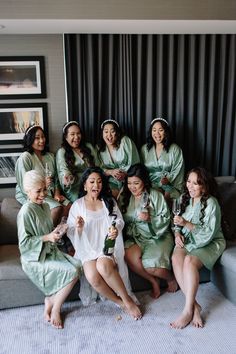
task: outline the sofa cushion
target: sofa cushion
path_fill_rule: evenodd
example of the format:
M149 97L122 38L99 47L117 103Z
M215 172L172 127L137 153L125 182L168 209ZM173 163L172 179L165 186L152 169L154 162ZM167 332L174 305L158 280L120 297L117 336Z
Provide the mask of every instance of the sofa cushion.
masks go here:
M17 231L16 218L21 206L14 198L4 198L1 204L0 226L0 245L3 244L18 244Z
M12 280L23 279L27 279L27 275L23 272L20 260L20 254L19 249L17 245L3 245L1 246L0 247L0 280Z
M236 273L236 243L231 243L233 244L228 244L227 247L220 258L219 261L220 264L225 267L232 270L232 271Z

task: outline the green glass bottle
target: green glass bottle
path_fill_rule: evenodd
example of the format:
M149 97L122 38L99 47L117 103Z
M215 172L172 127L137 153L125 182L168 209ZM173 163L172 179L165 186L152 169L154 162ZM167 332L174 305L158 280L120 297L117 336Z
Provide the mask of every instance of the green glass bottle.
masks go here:
M108 234L107 234L105 239L103 251L104 255L110 256L113 255L114 251L115 243L116 240L109 237L109 232L108 233ZM111 228L116 226L116 222L114 221L113 221L110 228L109 229L110 232L110 230Z

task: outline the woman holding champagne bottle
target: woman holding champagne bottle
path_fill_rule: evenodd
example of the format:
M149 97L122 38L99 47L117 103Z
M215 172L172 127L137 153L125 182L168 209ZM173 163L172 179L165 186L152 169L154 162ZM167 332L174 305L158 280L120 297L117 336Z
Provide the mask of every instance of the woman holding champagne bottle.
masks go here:
M128 169L124 190L122 197L122 211L126 227L125 258L131 270L148 280L152 286L152 296L157 299L160 295L159 279L165 279L167 283L168 291L173 292L177 290L177 284L171 270L171 254L174 247L174 240L169 228L170 220L170 213L166 202L162 194L156 190L151 188L148 171L143 164L135 164Z
M179 146L174 143L173 140L171 130L168 122L163 118L158 118L152 119L148 133L147 142L141 149L141 159L148 170L151 182L153 188L160 190L164 195L166 200L177 198L182 192L184 176L184 163L182 151Z
M213 177L203 167L198 167L193 169L188 173L185 192L182 198L182 205L181 207L182 215L175 215L174 219L175 229L175 242L176 246L172 258L172 263L175 276L178 283L185 296L185 305L181 314L176 320L171 323L171 327L180 329L186 327L191 321L194 327L203 327L203 321L200 314L201 308L196 299L199 282L199 270L204 266L211 270L216 261L225 249L225 241L221 226L221 212L218 200L217 184Z
M75 257L82 261L85 276L90 285L102 296L114 302L129 313L135 319L141 318L141 314L140 310L126 290L131 294L127 267L124 261L124 248L122 234L124 223L122 216L112 195L108 183L108 179L100 167L90 167L82 174L79 191L79 199L72 204L67 222L69 227L67 234L71 241L75 249ZM111 255L104 254L104 243L108 232L110 237L115 239L114 253ZM83 291L85 291L82 286L80 297L83 302L84 296ZM110 228L115 218L116 225ZM84 301L88 304L88 298Z
M26 172L35 169L45 176L48 193L45 200L49 205L54 225L58 224L63 214L66 215L67 211L66 211L68 202L64 196L60 192L56 168L55 158L53 154L48 152L47 149L46 139L44 131L40 125L32 125L26 131L23 141L24 147L24 151L17 160L15 168L16 178L17 183L16 188L16 198L19 203L22 204L26 203L27 199L27 195L23 187L23 179Z

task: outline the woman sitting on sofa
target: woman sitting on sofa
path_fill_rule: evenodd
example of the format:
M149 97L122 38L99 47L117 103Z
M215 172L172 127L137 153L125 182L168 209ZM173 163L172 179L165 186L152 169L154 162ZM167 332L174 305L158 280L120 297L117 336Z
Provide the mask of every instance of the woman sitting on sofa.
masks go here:
M182 201L182 215L174 216L175 232L175 242L176 246L172 258L172 263L175 276L178 283L185 296L185 305L181 314L175 321L171 323L171 327L176 328L184 328L192 321L193 326L198 327L203 327L203 321L200 315L201 308L196 299L199 282L199 270L204 266L211 270L216 261L225 249L226 244L221 226L221 210L218 201L217 184L213 177L203 168L198 167L191 170L187 176L186 189Z
M56 243L64 232L58 227L54 228L51 217L49 205L44 202L47 192L45 181L45 177L35 170L32 170L25 173L23 184L24 189L28 196L28 200L22 207L19 212L17 219L19 246L21 257L22 268L33 283L46 295L45 300L45 305L44 318L56 328L61 329L63 325L61 317L61 307L67 297L78 279L79 274L80 262L68 255L61 252L57 247Z

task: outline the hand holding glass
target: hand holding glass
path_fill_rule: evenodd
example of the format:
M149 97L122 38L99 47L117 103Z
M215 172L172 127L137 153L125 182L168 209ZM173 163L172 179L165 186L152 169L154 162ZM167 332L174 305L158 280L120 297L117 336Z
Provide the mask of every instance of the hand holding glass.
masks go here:
M179 199L173 199L172 207L172 211L175 216L179 216L181 213L181 200ZM174 226L174 230L176 233L177 229L177 225Z
M68 226L66 223L67 219L65 216L63 217L62 218L60 224L57 225L54 231L55 232L57 233L60 238L57 242L57 244L61 246L62 245L64 244L64 240L62 239L63 235L67 232Z
M75 177L71 174L65 174L64 176L63 183L66 187L70 187L74 182L75 181Z

